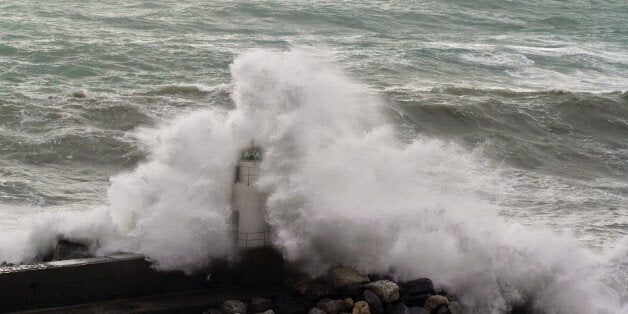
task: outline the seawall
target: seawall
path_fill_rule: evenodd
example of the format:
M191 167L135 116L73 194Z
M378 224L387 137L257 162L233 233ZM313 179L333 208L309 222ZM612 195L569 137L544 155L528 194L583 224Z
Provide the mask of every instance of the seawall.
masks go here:
M206 274L200 274L188 276L180 272L158 272L152 269L149 262L139 255L133 254L119 254L110 256L56 261L31 265L5 266L0 267L0 312L14 311L45 308L88 303L100 301L171 293L206 289L210 287Z

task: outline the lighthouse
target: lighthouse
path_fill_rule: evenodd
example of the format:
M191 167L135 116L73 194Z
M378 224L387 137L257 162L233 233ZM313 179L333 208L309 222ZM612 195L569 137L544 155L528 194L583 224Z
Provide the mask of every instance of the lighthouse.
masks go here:
M242 151L240 159L236 168L235 180L233 190L233 219L238 246L244 250L269 246L270 242L268 226L265 220L265 196L259 190L256 185L261 173L262 152L260 148L255 147L251 147Z
M280 253L272 247L270 227L266 221L266 195L260 191L256 183L261 175L261 167L263 156L261 148L254 146L243 150L236 168L232 197L233 221L234 239L240 251L240 262L238 266L238 281L242 286L250 288L267 288L281 284L283 280L283 259Z

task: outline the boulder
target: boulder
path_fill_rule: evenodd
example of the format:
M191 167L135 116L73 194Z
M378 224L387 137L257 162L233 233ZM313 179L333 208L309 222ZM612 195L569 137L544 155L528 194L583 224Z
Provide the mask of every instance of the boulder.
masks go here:
M355 270L351 268L335 268L330 271L329 275L329 279L331 283L335 288L340 289L348 285L355 284L362 284L367 283L370 281L368 276L362 275Z
M421 294L414 296L410 296L408 295L406 299L404 301L405 304L411 307L415 306L422 307L424 306L425 302L432 294Z
M448 310L447 306L443 305L443 306L438 307L436 311L433 312L436 314L449 314L449 310Z
M395 283L391 281L387 280L377 280L379 281L372 282L364 285L365 288L371 291L377 295L382 301L388 303L393 302L398 300L400 296L399 291L399 286Z
M355 299L359 299L362 295L364 288L362 284L349 284L339 289L339 294L342 296L349 297Z
M268 310L272 307L273 303L270 299L255 297L251 299L250 304L250 310L255 313L260 312L264 312Z
M436 312L436 313L441 314L459 314L460 312L460 306L458 302L456 301L451 301L450 299L449 304L445 305L440 305L440 306Z
M341 300L333 300L328 298L320 300L316 303L315 307L321 310L326 313L331 313L335 314L339 313L344 305Z
M399 286L400 291L399 292L400 297L398 299L395 303L403 303L407 305L407 301L409 300L410 296L404 291L403 290L401 286Z
M345 298L343 301L344 305L343 312L351 312L355 304L353 299L351 298Z
M443 306L447 306L449 304L449 300L444 296L440 295L432 295L425 301L424 308L431 312L436 311L439 307Z
M301 303L294 300L291 296L286 294L279 297L274 303L272 308L275 313L282 314L299 314L307 312L306 306Z
M435 294L435 290L432 281L428 278L420 278L418 279L412 280L401 284L404 289L408 294L413 296L423 294Z
M307 281L302 281L298 283L293 288L302 294L302 295L311 300L318 300L325 297L330 297L334 292L332 288L326 285L316 282L305 280Z
M392 275L388 274L369 274L368 276L370 279L370 281L386 280L395 281L395 279Z
M227 300L222 303L220 310L225 314L245 314L247 313L247 309L246 304L238 300Z
M329 314L337 314L345 312L349 312L352 311L354 304L353 299L348 298L344 300L338 300L324 299L316 303L316 308L320 309Z
M389 311L389 314L409 314L409 311L407 307L402 303L398 303L391 309L393 310Z
M320 309L315 307L316 308L312 308L308 313L309 314L325 314L325 312L324 311Z
M370 311L368 303L364 301L359 301L355 303L353 308L352 310L352 314L370 314Z
M418 307L414 306L416 307L409 307L408 310L409 310L409 314L430 314L430 312L426 309L422 307Z
M366 289L363 293L362 297L366 303L367 303L371 313L376 314L383 314L384 312L383 304L382 303L378 296L372 292Z

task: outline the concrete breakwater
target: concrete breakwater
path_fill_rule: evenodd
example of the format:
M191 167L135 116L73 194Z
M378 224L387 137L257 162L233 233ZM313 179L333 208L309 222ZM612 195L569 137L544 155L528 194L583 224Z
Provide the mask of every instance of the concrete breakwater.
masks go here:
M4 263L0 267L0 312L19 311L78 305L121 299L131 299L151 296L153 300L127 303L139 304L137 310L130 310L122 303L105 305L112 312L150 312L153 305L160 303L170 310L184 307L188 308L190 301L204 310L228 298L243 297L255 292L255 295L269 296L282 289L283 279L283 262L280 255L274 250L267 248L252 249L242 253L240 260L236 265L218 261L205 270L194 274L186 274L182 272L164 272L153 269L150 262L140 255L127 253L97 257L75 258L87 254L83 246L60 241L51 257L53 261L24 265L13 265ZM73 312L90 312L89 306L83 306ZM179 293L177 297L168 296ZM68 312L68 308L60 312Z
M134 254L119 254L109 256L56 261L30 265L4 266L0 267L0 312L15 311L72 305L121 298L127 298L192 290L207 289L208 283L204 274L188 276L182 273L174 272L158 272L152 269L149 263L142 256Z

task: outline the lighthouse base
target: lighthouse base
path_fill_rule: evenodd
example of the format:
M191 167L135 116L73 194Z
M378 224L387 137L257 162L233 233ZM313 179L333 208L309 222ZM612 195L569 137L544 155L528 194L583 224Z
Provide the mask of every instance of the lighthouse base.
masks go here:
M283 259L281 255L276 249L268 247L262 247L260 248L250 248L242 251L242 257L237 270L238 275L236 279L238 284L245 288L268 288L282 285L284 280L284 270Z

